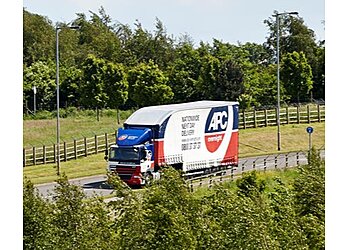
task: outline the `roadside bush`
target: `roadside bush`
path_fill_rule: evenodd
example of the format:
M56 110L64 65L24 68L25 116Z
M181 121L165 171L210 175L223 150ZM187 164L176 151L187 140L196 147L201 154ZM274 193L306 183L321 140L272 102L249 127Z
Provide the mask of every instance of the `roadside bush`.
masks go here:
M311 153L308 165L299 168L299 174L291 185L285 183L279 178L271 178L268 189L265 180L255 171L247 173L233 185L215 185L211 191L199 197L193 195L178 171L170 167L163 170L161 180L152 181L145 189L135 192L131 189L115 175L108 175L109 182L115 190L116 200L106 203L100 198L87 199L81 188L68 183L67 177L63 176L58 180L54 198L51 202L40 197L30 181L25 180L23 199L24 221L24 249L216 249L321 249L325 248L324 221L324 164L315 153Z

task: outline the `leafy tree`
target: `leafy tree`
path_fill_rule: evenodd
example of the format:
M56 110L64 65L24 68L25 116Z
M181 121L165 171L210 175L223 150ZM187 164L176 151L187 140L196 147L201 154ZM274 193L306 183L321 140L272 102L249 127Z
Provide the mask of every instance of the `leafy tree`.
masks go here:
M61 67L60 70L61 71L60 76L62 75L62 77L60 77L60 89L61 93L60 98L61 106L75 106L75 107L79 106L80 94L80 88L82 80L83 74L82 70L79 69L74 67Z
M168 78L164 74L158 67L154 62L150 61L148 64L142 63L135 67L130 70L128 74L129 90L129 97L139 105L144 106L163 104L167 103L171 101L174 95L172 91L170 86L168 86Z
M244 69L245 73L244 82L244 86L245 92L239 96L240 107L243 108L258 107L270 105L277 103L277 97L276 68L274 65L264 66L259 66L250 63L246 63ZM284 88L281 88L281 100L285 100L285 92Z
M174 93L174 102L181 102L194 101L199 99L200 94L197 87L201 66L201 59L197 50L194 49L192 45L186 43L176 49L176 58L168 70L169 79L169 83Z
M315 61L313 67L312 65L313 71L313 85L312 94L314 99L325 99L325 49L324 44L320 43L319 47L317 48Z
M53 26L51 21L46 17L36 14L31 13L23 9L23 63L27 66L29 66L35 62L39 61L43 61L52 60L55 58L55 30Z
M264 181L258 178L256 171L251 171L253 172L244 173L242 178L237 180L236 184L238 188L238 194L249 197L250 196L255 196L257 193L260 194L265 190L266 184Z
M115 234L109 229L111 222L107 206L101 198L94 198L87 202L86 197L81 187L69 184L67 177L64 175L57 180L57 185L54 191L55 194L53 202L53 207L52 224L54 236L52 240L54 244L54 249L105 249L111 246L115 245Z
M98 109L102 108L108 105L111 107L116 108L121 105L125 103L127 97L128 91L127 93L128 84L126 80L126 76L122 65L117 65L106 61L102 59L99 59L92 55L89 55L87 59L84 61L83 68L84 75L83 78L83 82L81 90L81 100L86 106L95 107Z
M295 180L293 184L295 195L295 209L303 229L307 237L308 245L316 249L320 249L325 247L325 170L324 161L322 161L316 150L313 147L309 155L309 164L299 168L299 175Z
M105 90L107 93L108 98L107 105L112 108L117 108L124 104L126 101L128 97L128 87L127 76L124 69L123 65L119 64L107 63L105 71L104 78Z
M125 104L127 100L128 96L128 87L127 76L125 72L124 66L122 64L118 64L108 63L104 77L105 81L105 90L108 96L107 105L111 108L117 108L117 123L120 124L119 113L119 107Z
M292 15L279 15L280 26L280 55L282 56L288 53L299 52L304 52L304 53L310 62L314 56L316 45L315 36L314 32L310 29L304 24L304 20L300 17L296 17ZM277 35L277 26L275 17L271 17L263 22L268 26L270 33L264 45L268 51L270 51L271 55L276 55ZM276 10L274 14L277 14Z
M309 100L309 94L312 87L312 73L310 65L309 65L305 56L303 52L298 53L297 51L292 53L288 53L282 60L281 73L281 80L286 90L287 94L291 96L291 101L294 102L306 101Z
M35 86L37 90L36 97L37 107L47 109L52 109L55 105L56 87L55 78L56 80L55 72L55 68L54 64L50 61L46 62L38 61L27 67L25 65L23 72L23 101L26 108L27 103L33 103L33 92L32 88Z
M24 249L48 249L52 247L51 242L52 233L52 229L51 218L52 208L51 204L45 201L39 194L32 183L26 178L23 185L23 243Z
M136 201L135 205L125 211L123 216L120 221L120 249L196 249L196 242L195 231L193 227L195 219L192 215L196 213L196 204L188 190L184 180L180 178L180 174L175 170L171 168L163 170L161 179L153 183L142 196L142 200Z
M81 96L82 100L81 100L84 105L88 107L92 107L101 108L105 106L108 98L104 88L105 84L104 83L104 72L106 68L106 63L103 59L99 59L90 54L84 62L83 67L83 82L81 90Z
M236 63L231 59L227 59L221 62L219 59L212 56L208 56L204 58L201 70L199 88L202 92L205 98L213 100L237 100L240 94L244 93L243 77L243 72L241 66Z
M279 177L273 179L273 190L267 194L269 199L269 203L271 208L271 214L273 222L271 229L271 234L274 235L278 242L279 249L307 249L308 247L306 237L302 227L299 222L299 218L297 213L295 209L294 200L294 193L292 189L287 186Z
M87 55L92 54L99 58L107 60L113 62L117 62L119 56L121 52L121 46L120 41L115 34L115 27L111 22L111 18L107 15L102 7L101 7L98 14L90 12L92 15L90 20L87 20L85 14L81 13L77 13L77 19L75 19L73 23L80 26L78 42L79 47L81 52L79 58L79 62L83 62L86 58Z

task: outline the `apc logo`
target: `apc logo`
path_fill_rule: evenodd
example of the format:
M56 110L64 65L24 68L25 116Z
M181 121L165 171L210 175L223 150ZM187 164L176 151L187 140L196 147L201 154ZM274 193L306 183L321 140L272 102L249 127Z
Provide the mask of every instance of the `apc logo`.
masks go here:
M205 143L207 148L209 152L214 152L218 149L222 142L223 141L228 124L228 107L226 106L224 107L220 107L211 109L206 122L205 131Z

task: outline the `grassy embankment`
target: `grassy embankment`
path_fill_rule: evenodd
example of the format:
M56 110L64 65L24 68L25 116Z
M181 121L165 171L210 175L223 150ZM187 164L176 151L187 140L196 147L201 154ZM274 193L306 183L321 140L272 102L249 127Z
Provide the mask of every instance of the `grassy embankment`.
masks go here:
M239 132L239 157L253 156L277 153L277 138L276 140L277 127L266 127L262 128L242 129ZM105 117L103 115L98 123L95 117L73 118L69 118L61 119L61 140L65 140L70 141L74 138L78 139L84 136L88 137L97 134L102 134L106 132L113 132L118 126L115 117ZM56 141L56 119L49 120L25 120L23 126L23 142L24 146L52 144ZM66 162L61 162L61 173L65 172L68 178L75 178L102 174L106 174L106 163L103 158L103 153ZM308 150L308 135L305 130L308 124L296 124L294 125L287 125L281 126L282 152ZM23 175L28 177L35 184L50 182L57 180L56 171L56 164L49 164L45 165L29 166L24 168ZM325 138L325 123L313 123L314 131L312 138L313 145L318 149L324 146Z

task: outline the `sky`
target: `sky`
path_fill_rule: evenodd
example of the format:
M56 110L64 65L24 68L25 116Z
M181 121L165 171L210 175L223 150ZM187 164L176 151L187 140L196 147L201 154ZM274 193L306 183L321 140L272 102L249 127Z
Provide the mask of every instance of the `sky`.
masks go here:
M23 0L23 6L30 12L46 16L54 23L59 22L70 22L76 18L76 13L85 13L88 18L90 15L89 11L97 13L99 9L102 5L107 14L111 17L113 22L119 22L123 24L127 24L133 27L136 20L140 22L145 29L152 31L155 29L155 22L156 18L160 19L166 28L168 35L172 35L177 38L185 34L190 36L196 45L201 41L212 43L213 38L217 39L223 42L228 42L233 44L251 42L261 44L265 41L268 34L268 27L262 22L272 16L274 10L281 12L297 11L304 20L306 25L311 29L315 31L317 41L325 38L325 33L323 21L325 20L325 0L207 0L130 0L126 1L118 0L62 0L58 1L36 0Z

